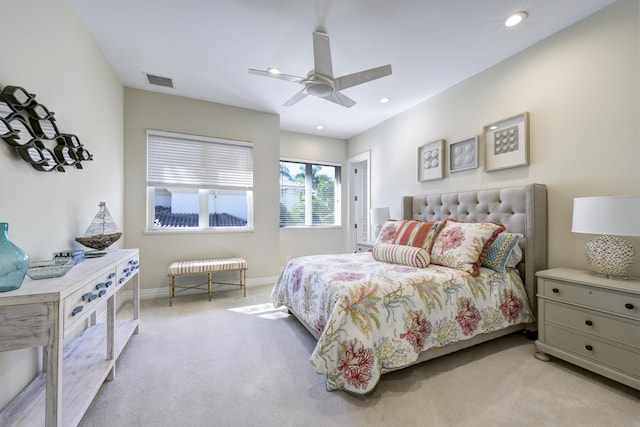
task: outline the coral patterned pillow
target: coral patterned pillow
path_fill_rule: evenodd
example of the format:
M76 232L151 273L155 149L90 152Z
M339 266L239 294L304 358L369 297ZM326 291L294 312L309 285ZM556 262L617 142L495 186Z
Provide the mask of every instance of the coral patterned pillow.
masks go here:
M435 239L444 226L446 221L434 221L426 222L415 220L406 220L401 222L397 232L393 240L392 244L411 246L424 248L430 253Z
M481 265L489 247L498 235L505 229L504 225L492 223L469 223L459 222L448 218L443 228L436 238L431 253L431 263L469 272L472 276L477 276Z
M430 259L429 253L424 248L403 245L399 245L383 243L378 243L373 246L372 255L376 260L396 264L406 265L418 268L425 268L429 265Z
M391 243L394 239L399 228L402 222L403 221L391 220L387 220L383 226L381 230L376 239L376 243Z

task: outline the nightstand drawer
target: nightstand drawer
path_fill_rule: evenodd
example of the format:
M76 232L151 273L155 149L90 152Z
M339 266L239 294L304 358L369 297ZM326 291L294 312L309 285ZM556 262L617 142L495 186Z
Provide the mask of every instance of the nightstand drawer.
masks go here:
M372 251L374 244L373 242L358 242L356 245L356 251L359 252L368 252Z
M546 325L545 340L547 344L561 348L585 358L607 365L615 369L625 371L635 376L640 376L640 353L605 343L593 337L570 332L566 330L549 325Z
M611 317L603 314L549 301L544 301L545 322L555 323L606 339L622 343L631 346L636 347L640 349L640 322L636 322L628 319Z
M589 307L614 313L629 316L640 319L640 297L620 292L599 289L581 285L576 285L565 282L545 279L543 289L543 295L548 298L552 298L557 300Z

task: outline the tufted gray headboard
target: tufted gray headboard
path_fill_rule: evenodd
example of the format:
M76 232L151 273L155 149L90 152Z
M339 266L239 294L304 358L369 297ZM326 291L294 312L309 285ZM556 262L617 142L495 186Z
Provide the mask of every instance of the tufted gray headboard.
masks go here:
M542 184L530 184L524 186L485 190L403 197L402 219L412 219L426 221L442 220L448 218L466 222L494 222L504 224L507 231L521 233L526 237L520 241L520 246L523 251L523 260L518 267L534 312L537 313L536 285L535 272L547 269L547 203L546 186Z

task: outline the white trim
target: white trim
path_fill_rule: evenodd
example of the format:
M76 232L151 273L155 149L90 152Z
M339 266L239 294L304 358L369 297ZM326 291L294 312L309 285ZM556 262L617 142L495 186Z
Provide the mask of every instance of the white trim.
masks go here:
M178 139L193 141L204 141L225 144L242 146L253 147L254 143L246 141L238 140L234 140L226 138L222 138L191 134L171 132L151 129L147 129L146 131L147 135L147 139L151 135L170 138L174 139Z
M339 162L324 161L314 160L309 160L294 158L284 157L280 157L280 162L287 162L300 163L316 165L323 166L332 166L337 167L335 166L344 167L343 163Z
M167 286L148 289L140 289L140 298L143 299L168 298L168 284ZM278 276L248 279L247 279L246 284L247 288L268 285L275 285L278 279ZM133 291L125 291L117 295L116 302L116 308L120 307L120 305L133 299ZM188 294L203 293L203 290L185 290L180 292L182 294ZM237 289L237 286L233 286L224 286L220 288L226 290Z

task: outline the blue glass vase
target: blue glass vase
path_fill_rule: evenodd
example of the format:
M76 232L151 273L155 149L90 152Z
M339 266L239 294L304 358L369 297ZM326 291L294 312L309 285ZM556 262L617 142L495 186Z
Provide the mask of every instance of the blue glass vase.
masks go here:
M24 280L28 267L28 256L26 253L11 242L8 236L8 223L0 223L0 292L11 291L19 288Z

